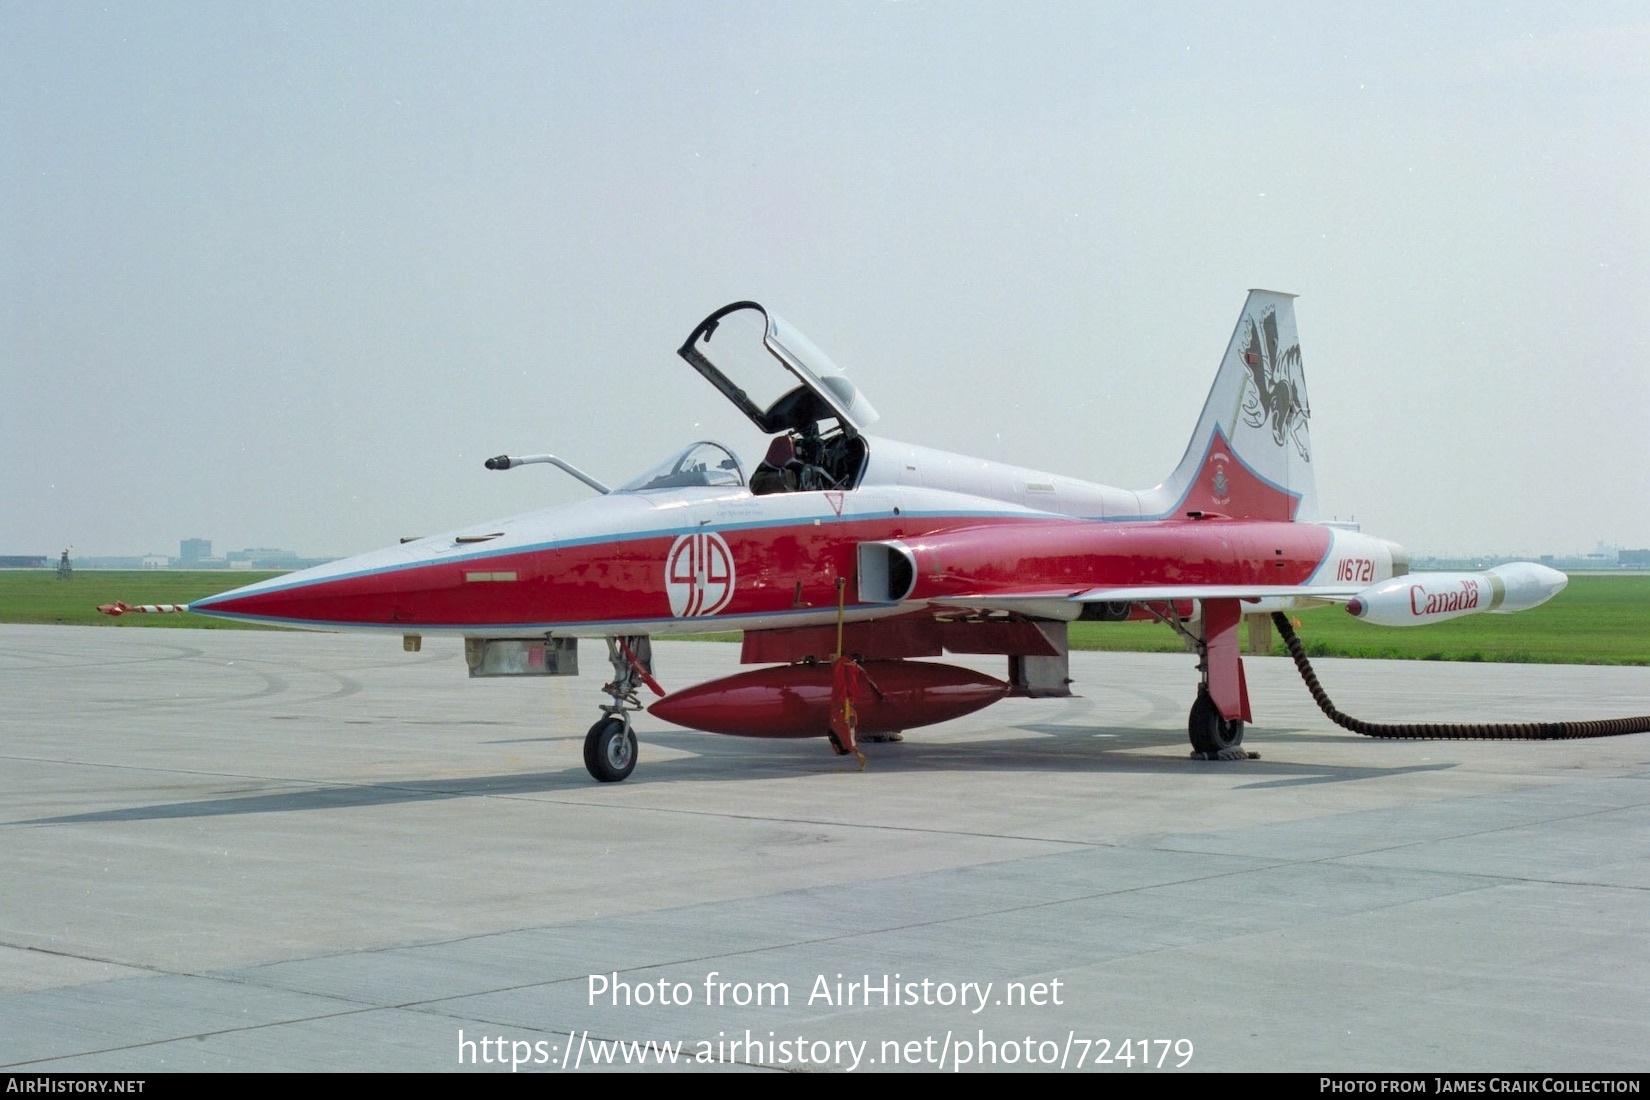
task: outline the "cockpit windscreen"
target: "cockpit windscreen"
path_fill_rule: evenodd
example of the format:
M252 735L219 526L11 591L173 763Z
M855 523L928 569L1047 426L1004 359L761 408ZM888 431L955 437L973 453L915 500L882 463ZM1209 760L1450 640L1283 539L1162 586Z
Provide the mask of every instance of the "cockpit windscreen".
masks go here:
M733 488L743 487L746 482L739 460L727 447L712 441L699 441L658 463L642 474L617 488L614 492L634 492L670 488L706 486Z

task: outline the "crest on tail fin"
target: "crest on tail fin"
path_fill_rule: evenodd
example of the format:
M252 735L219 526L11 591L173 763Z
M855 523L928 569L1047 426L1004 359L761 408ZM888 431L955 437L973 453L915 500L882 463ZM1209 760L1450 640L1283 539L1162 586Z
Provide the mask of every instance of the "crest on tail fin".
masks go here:
M1246 312L1240 324L1239 341L1243 347L1243 361L1249 373L1249 385L1245 387L1242 414L1248 426L1256 428L1269 424L1276 444L1280 446L1290 440L1303 461L1311 461L1307 423L1310 417L1298 338L1286 347L1280 345L1277 309L1267 305L1258 318Z
M1292 295L1253 289L1249 294L1186 452L1173 475L1161 485L1140 494L1143 514L1173 518L1196 512L1251 519L1306 520L1317 516L1309 430L1310 411Z

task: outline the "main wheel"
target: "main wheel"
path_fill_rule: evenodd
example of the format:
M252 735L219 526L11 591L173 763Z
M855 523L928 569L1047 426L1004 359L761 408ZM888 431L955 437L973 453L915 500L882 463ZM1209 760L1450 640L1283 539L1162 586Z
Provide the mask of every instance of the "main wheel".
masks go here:
M618 782L628 777L635 767L637 756L637 740L629 724L620 717L609 715L596 722L588 732L584 747L584 759L589 775L601 782Z
M1224 750L1234 749L1241 745L1243 737L1243 721L1223 719L1206 688L1201 687L1190 712L1188 726L1190 741L1195 751L1211 756L1217 755Z

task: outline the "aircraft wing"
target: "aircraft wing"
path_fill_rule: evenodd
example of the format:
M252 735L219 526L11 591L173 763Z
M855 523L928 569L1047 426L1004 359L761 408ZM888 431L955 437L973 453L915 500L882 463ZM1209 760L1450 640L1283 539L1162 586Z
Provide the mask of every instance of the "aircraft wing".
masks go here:
M1255 600L1283 597L1305 597L1335 601L1349 600L1360 590L1360 586L1350 585L1189 585L1130 586L1091 589L1071 596L1078 603L1225 599Z
M1074 619L1082 613L1082 605L1098 603L1160 603L1225 599L1257 603L1268 600L1305 598L1339 603L1351 600L1361 589L1355 585L1240 585L1179 584L1175 585L1124 586L1077 590L1013 589L940 597L929 600L931 604L951 607L1016 612L1035 617Z

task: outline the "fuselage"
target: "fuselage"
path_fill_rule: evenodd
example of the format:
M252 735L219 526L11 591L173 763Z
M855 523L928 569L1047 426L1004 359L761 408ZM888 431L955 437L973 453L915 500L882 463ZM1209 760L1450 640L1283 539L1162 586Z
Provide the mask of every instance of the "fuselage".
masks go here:
M850 621L919 610L929 601L963 594L1047 592L1052 598L1108 586L1207 584L1290 586L1384 580L1393 574L1390 548L1379 540L1310 523L1225 519L1185 493L1170 502L1158 490L1130 491L879 439L867 439L868 455L852 489L754 495L744 483L627 490L424 538L245 587L191 604L192 612L311 629L501 637L666 635L813 625L836 621L839 597ZM859 545L889 540L910 548L921 570L903 599L864 599L853 581ZM1241 490L1244 472L1235 466L1227 480Z

